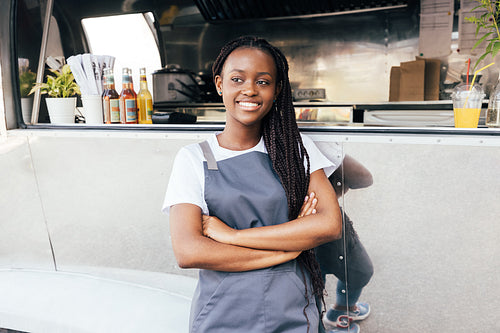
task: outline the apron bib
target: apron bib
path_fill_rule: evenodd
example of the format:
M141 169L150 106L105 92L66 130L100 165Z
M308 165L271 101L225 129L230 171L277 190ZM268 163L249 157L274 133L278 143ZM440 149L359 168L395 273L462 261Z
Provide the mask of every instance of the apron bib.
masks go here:
M190 321L190 332L205 332L228 333L244 332L249 333L276 333L280 332L301 333L307 332L307 320L303 312L305 308L309 322L309 333L317 332L319 318L315 300L312 294L312 287L309 275L304 267L302 270L298 262L294 260L286 263L268 268L245 272L226 272L206 270L200 270L198 285L193 298ZM241 229L278 224L288 222L288 210L286 194L267 154L255 151L247 153L221 161L216 162L206 140L200 144L207 160L204 164L205 180L205 197L210 215L218 217L232 228ZM306 284L308 292L308 300L305 296Z

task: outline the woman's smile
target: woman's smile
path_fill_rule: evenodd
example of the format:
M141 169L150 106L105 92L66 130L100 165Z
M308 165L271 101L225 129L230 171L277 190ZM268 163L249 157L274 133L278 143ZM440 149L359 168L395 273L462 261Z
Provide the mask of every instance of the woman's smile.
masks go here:
M248 101L237 101L237 103L240 107L241 108L247 111L256 111L261 105L261 103L254 102Z

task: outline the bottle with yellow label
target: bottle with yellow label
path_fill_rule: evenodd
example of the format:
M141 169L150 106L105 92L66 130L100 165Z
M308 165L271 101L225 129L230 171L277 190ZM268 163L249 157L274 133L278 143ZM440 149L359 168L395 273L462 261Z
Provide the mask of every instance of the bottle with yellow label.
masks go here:
M140 89L137 96L139 123L142 124L152 124L152 120L153 106L152 97L147 85L146 72L146 68L140 68Z

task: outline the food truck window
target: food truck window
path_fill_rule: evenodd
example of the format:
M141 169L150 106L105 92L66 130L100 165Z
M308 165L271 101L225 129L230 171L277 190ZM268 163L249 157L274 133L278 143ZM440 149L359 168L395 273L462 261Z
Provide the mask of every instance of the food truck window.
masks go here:
M143 14L131 14L82 19L82 22L91 53L94 54L115 56L114 71L116 90L121 90L121 74L122 68L127 67L132 69L134 83L136 91L139 86L139 68L145 67L148 75L148 79L149 91L153 91L152 86L151 73L156 70L161 68L161 60L157 44L155 38L155 33L151 28L154 17L151 12Z

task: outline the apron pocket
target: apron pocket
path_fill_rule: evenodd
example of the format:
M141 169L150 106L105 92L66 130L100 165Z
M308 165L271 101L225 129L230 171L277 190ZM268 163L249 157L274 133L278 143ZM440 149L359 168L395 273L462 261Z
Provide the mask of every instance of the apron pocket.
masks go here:
M318 328L319 320L318 311L311 287L309 283L307 292L308 298L305 297L305 285L303 280L299 277L295 271L279 271L267 276L268 281L266 291L266 325L270 332L298 332L302 333L307 331L307 321L309 321L310 327ZM304 308L307 315L307 319L304 313Z
M264 278L265 274L255 274L255 272L242 272L240 273L229 273L218 285L208 300L197 299L197 301L202 308L194 320L191 332L251 332L260 333L265 332L264 297Z

